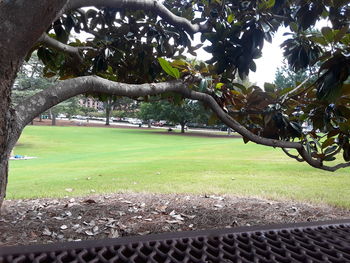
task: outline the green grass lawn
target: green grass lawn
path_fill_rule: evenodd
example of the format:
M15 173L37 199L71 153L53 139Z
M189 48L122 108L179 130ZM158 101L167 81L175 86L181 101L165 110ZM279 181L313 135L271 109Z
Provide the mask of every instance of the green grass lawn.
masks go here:
M339 170L335 173L324 172L297 162L287 157L280 150L249 143L245 146L241 139L193 137L177 135L168 136L166 132L156 133L152 131L132 129L114 129L79 127L58 127L28 126L15 149L15 154L34 156L39 158L25 161L10 161L10 172L7 199L88 195L92 192L101 193L111 193L124 191L166 193L190 193L227 194L308 201L315 203L325 203L350 208L350 169ZM66 192L66 188L73 188L73 192Z

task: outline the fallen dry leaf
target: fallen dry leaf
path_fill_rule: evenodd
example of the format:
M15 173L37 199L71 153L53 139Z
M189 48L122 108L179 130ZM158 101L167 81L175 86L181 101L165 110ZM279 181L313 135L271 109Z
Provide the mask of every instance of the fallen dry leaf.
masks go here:
M87 231L86 229L85 234L89 236L94 236L94 233L92 231L88 230Z
M51 236L52 232L48 229L46 227L42 233L44 236Z
M95 200L91 199L87 199L83 201L84 203L91 204L97 203Z
M108 235L109 238L118 238L119 237L119 233L117 229L110 229L110 231Z

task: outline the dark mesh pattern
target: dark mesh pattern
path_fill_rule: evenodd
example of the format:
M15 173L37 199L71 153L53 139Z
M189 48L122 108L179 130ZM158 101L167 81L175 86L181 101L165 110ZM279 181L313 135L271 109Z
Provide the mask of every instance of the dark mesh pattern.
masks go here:
M237 262L257 262L261 263L282 262L350 262L350 220L346 221L328 222L258 227L248 227L231 229L190 232L170 233L139 237L63 243L49 245L0 248L0 263L16 262L20 263L35 262L40 263L59 262L88 262L92 263L103 262L128 263L176 263L180 262L197 263L209 263L220 262L224 263Z

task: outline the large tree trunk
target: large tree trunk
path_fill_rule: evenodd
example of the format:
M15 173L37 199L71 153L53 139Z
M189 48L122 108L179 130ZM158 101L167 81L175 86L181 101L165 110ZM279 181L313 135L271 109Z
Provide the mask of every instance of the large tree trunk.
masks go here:
M9 144L10 131L11 119L9 100L9 89L4 83L0 83L0 209L5 195L8 177L8 161L9 155L11 151L8 146Z
M7 156L0 158L0 209L4 200L7 186L8 178L8 156Z
M0 90L0 209L4 198L6 190L8 173L8 160L10 153L18 138L23 127L18 126L16 122L16 115L14 111L11 107L11 100L10 102L11 91L17 72L26 54L52 22L59 12L64 6L67 1L57 0L38 0L26 1L15 0L11 1L0 1Z
M19 61L13 60L8 60L3 52L0 51L0 116L0 209L2 204L5 194L7 184L8 170L8 160L12 149L14 145L13 141L16 133L13 128L14 124L14 111L11 107L11 88L14 82L15 77L19 66Z
M20 131L16 125L14 111L11 107L10 97L11 93L11 88L13 84L14 76L11 74L15 74L16 70L15 68L11 73L11 69L4 70L4 67L0 67L0 209L5 196L8 179L8 161L12 150L19 136ZM1 71L5 73L2 76Z

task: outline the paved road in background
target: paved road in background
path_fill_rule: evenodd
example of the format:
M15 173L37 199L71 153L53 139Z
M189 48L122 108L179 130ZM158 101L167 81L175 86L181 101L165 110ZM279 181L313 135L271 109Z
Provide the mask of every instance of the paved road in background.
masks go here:
M203 132L210 133L219 133L224 135L227 134L227 131L221 131L213 129L206 129L192 128L188 128L187 131ZM113 126L127 126L135 128L139 127L139 125L126 122L112 122L111 120L110 125ZM106 123L104 121L92 120L86 121L88 120L76 119L72 119L69 121L73 121L77 123L89 123L102 124ZM151 128L162 129L167 129L171 128L175 130L181 130L170 126L164 126L160 127L156 126L151 126ZM146 128L148 127L147 123L140 126ZM70 120L66 118L61 118L59 119L66 120Z

